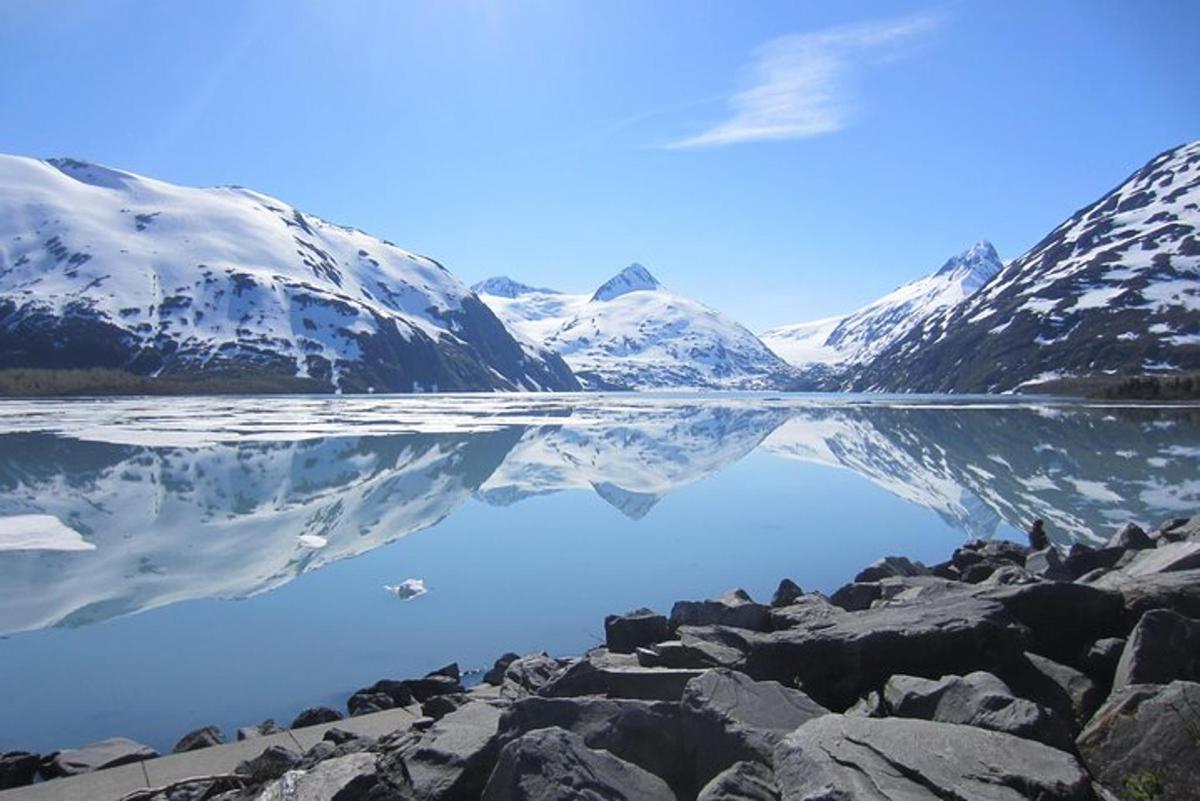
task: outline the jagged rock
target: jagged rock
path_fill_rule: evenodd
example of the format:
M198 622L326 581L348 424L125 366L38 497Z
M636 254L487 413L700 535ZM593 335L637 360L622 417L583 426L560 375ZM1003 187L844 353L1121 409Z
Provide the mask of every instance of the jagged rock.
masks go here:
M390 709L396 706L393 696L386 693L375 693L360 691L352 695L347 702L347 708L350 716L360 716Z
M769 608L754 602L744 590L736 589L728 592L716 600L692 601L680 601L675 603L671 612L669 623L672 632L685 625L715 625L730 626L758 631L765 631L769 629Z
M903 799L907 801L1028 801L1092 801L1089 777L1072 755L1036 742L973 727L900 718L877 719L829 714L806 723L783 739L775 749L775 774L784 801L839 801L853 799Z
M739 761L758 761L769 765L774 746L781 737L812 718L827 714L828 710L803 693L772 681L757 682L744 674L724 669L713 669L687 683L681 702L684 749L694 763L696 786L704 786L718 773Z
M1069 580L1071 576L1065 567L1057 549L1052 546L1048 548L1030 553L1026 558L1025 571L1052 581Z
M776 630L822 625L844 614L845 610L833 604L823 596L815 593L798 596L788 605L772 609L770 613L771 629Z
M457 665L453 665L431 672L422 678L405 680L401 684L407 688L416 702L420 703L438 695L458 693L463 691Z
M1073 544L1062 564L1064 569L1071 580L1078 580L1085 575L1098 571L1107 571L1113 569L1128 553L1125 548L1113 547L1107 547L1096 549L1079 543Z
M345 730L335 726L328 729L323 734L322 739L337 745L341 745L353 741L368 739L356 733Z
M830 596L830 603L848 612L860 611L870 608L875 601L881 598L882 589L880 584L876 582L863 583L858 581L841 587Z
M1149 788L1157 784L1157 794L1145 793L1140 799L1193 799L1197 797L1197 733L1200 729L1200 683L1176 681L1166 685L1128 685L1114 692L1092 719L1077 741L1080 754L1096 778L1122 799L1133 798L1131 784Z
M1078 732L1102 702L1104 698L1103 688L1080 671L1033 653L1025 653L1024 659L1005 664L997 673L1017 694L1051 709L1070 725L1074 732Z
M290 728L301 728L325 723L338 721L343 719L342 714L328 707L314 707L303 710L293 721Z
M579 736L589 748L602 749L655 775L673 785L678 785L685 780L685 767L678 705L674 703L593 697L573 698L542 698L532 697L513 702L500 719L499 734L501 746L534 730L557 727Z
M248 777L253 783L263 783L277 779L297 766L301 760L301 755L293 749L280 745L271 745L256 757L241 763L235 768L235 773Z
M962 676L945 676L938 680L907 676L893 676L887 682L882 693L883 705L889 714L899 717L916 718L937 722L967 725L1038 741L1055 748L1067 751L1073 751L1072 735L1065 722L1049 709L1026 699L1016 697L1005 683L992 674L980 671Z
M465 693L458 693L435 696L421 704L421 711L424 716L439 719L468 703L472 699Z
M616 653L633 653L639 647L643 647L670 639L667 618L649 609L643 608L621 615L609 615L604 620L607 649Z
M675 795L663 780L632 764L603 751L590 749L580 737L558 728L548 728L530 732L504 746L482 797L484 801L576 801L582 798L593 798L608 801L675 801Z
M41 760L41 756L29 752L17 751L0 753L0 790L13 788L31 784L38 771Z
M770 604L771 608L780 608L791 604L804 595L804 592L799 585L790 579L784 578L780 582L772 597Z
M902 556L888 556L877 560L857 574L854 579L856 583L881 581L883 578L922 576L931 574L929 568L919 562L914 562Z
M540 689L539 694L545 697L574 697L586 695L606 695L610 697L649 700L678 701L687 682L701 673L699 669L686 669L643 667L634 658L624 663L608 659L603 656L591 655L574 662Z
M1185 541L1200 542L1200 514L1189 518L1179 518L1166 522L1160 527L1161 539L1166 542L1180 542Z
M176 744L173 749L172 753L182 753L197 750L222 744L224 739L221 729L214 725L208 725L194 730L184 735Z
M1120 657L1113 680L1114 692L1129 684L1165 684L1175 680L1200 681L1200 621L1185 617L1168 610L1153 610L1145 614L1131 632Z
M903 604L932 601L945 595L966 593L971 589L962 582L954 581L931 575L895 577L884 578L877 582L879 589L879 597L872 602L872 607L886 603ZM1014 569L1007 566L998 570Z
M472 702L447 715L423 731L398 732L381 739L376 747L382 754L378 768L393 786L400 790L402 796L431 801L465 801L478 798L494 765L498 749L497 730L502 709L485 702Z
M1106 543L1106 547L1130 550L1141 550L1155 547L1155 543L1140 526L1135 523L1131 522L1124 526Z
M1043 577L1036 575L1025 568L1012 565L1005 565L995 569L987 578L977 583L979 587L992 587L1022 585L1034 583L1045 580Z
M1200 569L1200 542L1188 541L1168 542L1156 548L1138 551L1131 560L1120 566L1119 571L1132 577L1142 577L1155 574Z
M510 664L521 657L517 653L508 652L496 660L491 669L486 672L481 680L488 685L500 686L503 682L505 673Z
M973 540L955 550L948 564L940 565L932 572L936 575L973 584L979 583L987 579L997 570L1007 565L1024 566L1030 549L1006 540L987 541L983 540Z
M1094 586L1109 588L1120 593L1126 611L1125 618L1131 628L1144 613L1152 609L1169 609L1188 617L1200 619L1200 570L1187 570L1149 575L1136 578L1119 571L1112 571L1101 578Z
M538 691L563 669L563 664L543 653L524 656L512 661L506 669L502 689L502 695L507 698L523 697Z
M47 779L81 774L158 757L158 752L148 746L136 742L127 738L115 737L74 749L67 749L49 754L43 760L40 766L41 775Z
M695 801L779 801L779 792L773 772L761 763L755 762L737 762L717 775L701 791Z
M278 727L273 719L267 719L262 722L254 726L238 728L236 735L238 741L253 739L278 733L284 730Z
M359 753L327 759L317 763L310 770L293 772L267 785L256 801L362 801L384 797L382 793L372 795L372 791L381 785L374 754ZM387 787L380 787L386 792Z
M1115 670L1126 642L1124 638L1109 637L1097 640L1088 650L1084 656L1082 666L1088 675L1105 686L1111 686Z
M743 655L740 651L721 642L722 636L714 627L704 627L682 626L678 632L679 640L666 641L637 651L638 664L648 667L689 668L701 669L734 666L741 662Z
M742 671L756 679L771 679L798 686L816 701L833 710L844 710L869 690L879 687L889 676L898 673L931 677L992 668L995 664L1013 658L1024 649L1028 632L1015 624L1000 603L964 594L946 594L938 603L891 605L844 615L819 628L782 630L768 634L741 632L741 649L746 655Z
M1125 633L1122 609L1124 600L1117 592L1092 586L1065 582L1040 582L1032 584L1003 587L979 591L979 597L1000 602L1009 614L1032 631L1033 641L1030 650L1064 663L1077 662L1086 648L1097 639L1109 636L1119 636Z

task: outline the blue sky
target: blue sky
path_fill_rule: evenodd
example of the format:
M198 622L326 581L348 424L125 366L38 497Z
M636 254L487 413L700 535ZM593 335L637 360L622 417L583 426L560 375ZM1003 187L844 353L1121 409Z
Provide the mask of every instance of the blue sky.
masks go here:
M317 2L210 0L204 2L0 0L0 152L85 158L184 184L243 184L439 259L468 283L496 273L574 291L590 290L630 261L642 261L669 287L715 306L756 329L843 312L924 273L981 237L991 239L1005 259L1021 254L1073 210L1093 200L1159 151L1200 136L1200 3L1087 1L799 2L424 0Z

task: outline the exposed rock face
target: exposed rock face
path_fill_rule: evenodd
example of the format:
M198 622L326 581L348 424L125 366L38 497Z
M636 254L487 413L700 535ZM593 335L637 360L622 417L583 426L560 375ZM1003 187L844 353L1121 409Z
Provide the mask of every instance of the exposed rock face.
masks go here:
M191 751L218 745L224 742L223 735L219 727L210 725L195 730L183 736L173 748L173 753L179 753Z
M574 801L581 798L605 799L609 801L675 801L675 796L666 783L652 774L603 751L589 749L581 737L558 728L548 728L531 732L507 744L501 752L494 771L482 796L485 801Z
M1127 685L1114 693L1092 719L1077 741L1080 753L1094 776L1121 799L1135 798L1131 791L1136 787L1155 790L1158 795L1144 794L1140 798L1195 799L1197 791L1197 734L1200 730L1200 683L1176 681L1166 685Z
M770 765L774 745L786 734L805 722L829 712L802 692L771 681L757 682L743 674L724 669L714 669L687 683L681 703L684 744L689 757L693 760L697 785L705 785L718 773L739 761L755 761Z
M1086 648L1097 639L1108 636L1119 636L1124 633L1122 598L1118 593L1090 586L1063 582L1041 582L986 590L980 597L999 602L1012 617L1029 628L1033 634L1032 651L1069 664L1078 660Z
M1024 659L1005 664L1002 672L1007 684L1019 694L1053 710L1077 732L1088 720L1104 699L1104 689L1082 672L1033 653L1025 653Z
M675 630L684 625L700 626L705 625L720 625L762 631L769 630L769 608L754 602L744 590L736 589L728 592L717 600L693 601L680 601L673 606L669 621L671 630Z
M639 647L647 646L669 639L670 635L667 618L648 609L643 608L623 615L608 615L605 620L606 645L610 651L617 653L632 653Z
M895 717L916 718L937 722L967 725L1038 741L1064 751L1073 751L1073 740L1067 725L1050 709L1014 695L1005 683L989 673L979 671L965 676L947 676L935 681L911 676L892 676L886 684L881 697L887 712Z
M291 771L265 787L256 801L365 801L369 799L391 799L400 797L390 795L389 788L382 784L376 768L376 758L375 754L359 753L331 758L319 763L308 771Z
M41 759L38 755L29 752L14 751L0 753L0 790L24 786L32 783L38 771Z
M158 753L154 749L126 738L115 737L75 749L67 749L50 754L44 759L40 769L46 779L76 775L157 757Z
M697 801L779 801L779 791L772 771L759 762L738 762L720 773L702 789L697 797Z
M502 709L487 703L474 701L447 715L424 731L398 732L381 740L378 747L384 754L380 762L380 772L386 775L390 783L406 794L422 801L466 801L478 798L492 770L498 750L498 726Z
M821 625L843 615L845 610L833 604L827 599L820 595L814 593L797 596L789 604L771 609L770 618L772 630L807 627Z
M783 801L845 800L884 801L903 798L907 801L944 801L948 799L969 799L973 801L1092 801L1089 776L1072 756L1039 743L973 727L898 718L878 719L829 714L810 721L783 739L775 750L776 775Z
M674 786L690 783L690 776L685 769L679 705L673 703L591 697L552 699L531 697L517 701L503 713L499 728L501 746L534 730L555 727L579 736L590 749L602 749L655 775Z
M1130 684L1165 684L1175 680L1200 681L1200 621L1187 618L1168 610L1156 610L1145 613L1131 633L1118 663L1113 681L1114 692Z
M785 578L781 580L776 590L769 605L773 608L779 608L789 605L805 594L800 586L790 579Z

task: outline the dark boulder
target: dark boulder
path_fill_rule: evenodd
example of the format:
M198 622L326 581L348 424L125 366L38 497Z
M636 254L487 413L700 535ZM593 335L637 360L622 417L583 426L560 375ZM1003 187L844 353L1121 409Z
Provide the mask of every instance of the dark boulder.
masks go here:
M1064 566L1062 558L1057 549L1052 546L1045 549L1032 552L1027 557L1024 567L1027 572L1050 581L1069 581L1072 577Z
M873 582L879 581L885 578L921 576L930 574L929 568L919 562L914 562L902 556L887 556L876 561L858 573L854 579L854 583Z
M655 775L677 788L690 780L690 770L686 772L681 733L679 707L676 703L593 697L571 698L545 698L531 697L516 701L504 712L499 725L500 747L534 730L555 727L579 736L589 748L602 749Z
M883 704L888 714L893 716L972 726L1038 741L1060 750L1073 751L1074 745L1072 735L1065 722L1050 709L1016 696L999 678L986 672L977 672L961 676L946 676L936 680L907 676L892 676L882 691Z
M494 765L499 748L497 734L501 709L488 703L474 701L454 711L420 731L403 731L381 738L375 748L382 753L378 767L389 783L399 791L402 798L427 799L431 801L466 801L478 798Z
M1134 578L1119 571L1112 571L1098 580L1095 585L1116 591L1122 596L1126 625L1132 627L1144 613L1153 609L1169 609L1187 617L1200 619L1200 569L1162 573Z
M1090 646L1083 658L1081 668L1092 678L1100 684L1107 687L1111 687L1116 668L1126 642L1124 638L1109 637L1098 640Z
M9 789L28 785L33 783L41 762L41 757L36 754L20 751L0 752L0 790Z
M1121 799L1193 799L1197 798L1197 733L1200 729L1200 683L1176 681L1165 685L1128 685L1114 692L1092 719L1077 740L1079 751L1094 776ZM1141 795L1134 795L1139 788L1143 791Z
M649 700L678 701L687 682L700 674L702 670L649 667L642 666L634 659L619 661L608 658L605 654L593 653L571 664L538 691L544 697L574 697L586 695L606 695L610 697Z
M338 721L343 719L343 715L335 710L327 707L314 707L303 710L293 721L290 727L294 729L300 728Z
M549 728L533 731L505 745L483 793L482 801L577 801L582 798L608 801L675 801L675 795L663 780L646 771L607 752L589 748L580 737L558 728Z
M772 608L770 615L771 629L776 630L824 625L845 613L844 609L833 604L823 596L815 593L811 593L797 597L790 603L782 607Z
M621 615L609 615L604 620L607 649L616 653L632 653L639 647L647 646L670 639L667 618L649 609L643 608Z
M350 698L347 703L347 708L351 715L365 714L367 706L376 707L368 711L380 711L388 708L409 706L414 703L413 692L406 681L387 679L382 679L369 686L357 690ZM387 703L382 700L381 695L386 696L390 701L390 705L383 706Z
M461 707L472 700L466 692L434 696L421 704L421 714L434 719L439 719Z
M1022 659L1007 663L999 670L995 671L1016 694L1051 709L1069 725L1073 732L1078 732L1104 699L1104 688L1080 671L1033 653L1026 653Z
M503 682L505 673L509 665L515 660L521 658L517 653L508 652L496 660L493 665L484 675L482 679L483 683L495 686L500 686Z
M780 796L773 772L769 768L758 762L737 762L713 778L701 791L695 801L779 801Z
M393 696L385 693L373 693L358 691L347 700L347 708L350 716L358 716L382 711L396 707Z
M830 603L848 612L860 611L870 608L874 602L881 598L882 590L881 585L877 582L854 582L842 586L830 596Z
M333 756L311 764L303 772L279 779L266 786L257 798L262 801L370 801L401 801L402 797L394 793L382 780L378 772L376 755L368 753L357 753L347 755Z
M771 608L778 608L786 606L792 603L805 594L800 586L790 579L784 578L780 582L772 597L770 604Z
M1037 742L973 727L903 718L874 718L828 715L807 722L782 740L775 750L775 772L782 799L836 801L855 799L902 799L908 801L1092 801L1089 776L1072 755Z
M277 779L290 770L298 766L301 760L301 755L296 751L281 745L271 745L256 757L241 763L235 768L235 773L245 776L254 783L263 783Z
M1155 547L1155 543L1145 531L1135 523L1131 522L1124 526L1106 543L1106 547L1128 550L1141 550Z
M255 726L243 727L238 728L236 735L236 739L240 741L258 738L282 732L284 730L277 726L273 719L267 719Z
M1071 580L1077 580L1086 575L1098 570L1105 571L1112 570L1128 554L1124 548L1106 547L1097 549L1078 543L1072 546L1062 564L1064 569Z
M537 653L524 656L512 661L505 670L504 679L501 685L502 695L507 698L523 697L537 692L564 669L564 665L544 653Z
M1033 632L1033 640L1030 650L1064 663L1078 662L1083 652L1093 642L1102 637L1123 635L1126 631L1123 616L1123 600L1119 593L1092 586L1063 582L1040 582L1032 584L1019 585L981 590L979 596L1000 603L1010 615Z
M356 733L345 730L335 726L328 729L323 733L322 740L330 742L336 745L342 745L348 742L367 739Z
M810 719L830 712L801 692L772 681L756 681L741 673L724 669L714 669L688 682L681 701L683 741L685 749L694 766L696 786L704 786L718 773L739 761L756 761L770 765L774 746L783 736Z
M646 667L686 668L705 669L713 667L731 667L740 664L745 657L741 651L722 642L724 638L716 633L716 627L701 627L683 626L677 632L680 639L658 643L648 648L639 649L636 655L639 664Z
M126 738L116 737L73 749L67 749L47 755L40 765L41 776L48 779L82 774L155 758L159 755L154 749Z
M445 669L433 672L422 678L405 680L402 683L409 691L416 702L420 703L438 695L458 693L463 691L456 665L452 674Z
M721 625L760 631L769 630L769 608L754 602L744 590L736 589L724 594L720 599L699 601L680 601L675 603L671 612L669 624L672 631L684 625Z
M192 731L184 735L173 748L173 753L182 753L197 750L222 744L224 739L221 729L213 724Z
M1131 632L1120 657L1113 680L1114 691L1131 684L1165 684L1175 680L1200 681L1200 621L1185 617L1168 610L1153 610L1145 614Z

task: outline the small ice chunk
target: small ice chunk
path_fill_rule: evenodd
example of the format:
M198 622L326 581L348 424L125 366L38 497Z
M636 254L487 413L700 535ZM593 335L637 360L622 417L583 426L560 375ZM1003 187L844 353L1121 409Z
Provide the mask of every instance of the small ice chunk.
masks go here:
M312 534L299 535L299 543L302 547L314 549L318 549L324 547L328 544L328 540L323 536Z
M425 594L427 590L423 579L417 578L409 578L396 585L385 585L383 589L403 600L409 600Z

